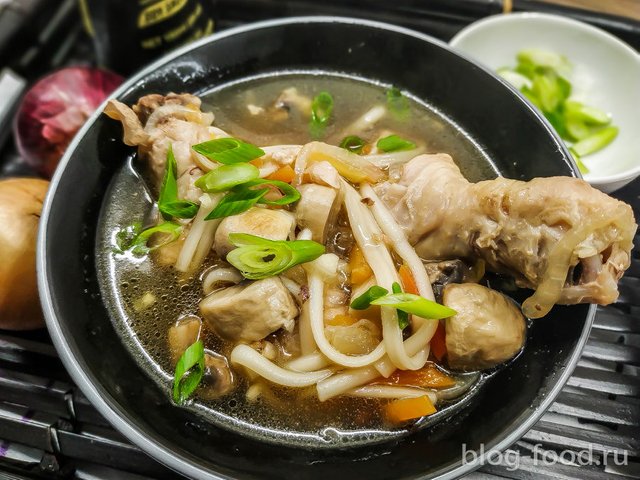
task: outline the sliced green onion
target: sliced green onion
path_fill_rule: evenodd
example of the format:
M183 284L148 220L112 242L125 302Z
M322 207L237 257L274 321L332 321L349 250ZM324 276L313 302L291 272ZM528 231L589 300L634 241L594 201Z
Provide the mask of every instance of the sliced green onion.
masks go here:
M244 184L236 187L226 194L207 216L204 220L211 220L236 215L248 210L264 197L268 193L268 189L253 190L248 188L244 188Z
M579 156L572 147L569 147L569 150L580 172L583 174L589 173L589 169L586 166L581 160Z
M263 150L253 145L231 137L215 139L192 146L192 149L210 159L226 165L241 163L245 163L265 155Z
M176 218L189 219L195 216L199 208L199 204L189 201L184 200L182 201L177 201L164 204L161 209L159 203L159 209L165 219Z
M551 124L561 138L565 140L572 140L571 136L567 132L565 123L565 119L560 111L557 110L552 112L542 112L545 117Z
M142 230L142 222L135 222L131 224L118 230L115 236L115 243L114 252L118 254L122 254L126 251L130 249L133 242L138 235Z
M183 228L181 225L171 222L165 222L154 227L148 228L141 232L134 238L129 247L134 255L144 255L156 249L171 243L179 238ZM148 243L151 237L157 234L165 234L165 238L160 242L150 247Z
M400 328L404 329L409 323L409 319L406 314L411 314L419 316L423 318L434 319L446 318L456 314L456 312L450 308L414 294L403 293L400 285L396 282L392 286L394 292L390 294L385 288L375 285L371 287L361 295L352 301L350 307L355 310L364 310L373 305L394 307L405 315L399 315Z
M532 68L547 68L555 70L564 75L568 74L571 70L571 64L565 56L546 50L532 48L522 50L517 53L517 59L521 67L522 66Z
M259 178L260 172L258 168L253 165L246 163L240 163L233 165L223 165L207 173L195 181L195 186L208 193L222 192L229 190L233 187L250 181Z
M238 269L245 278L253 280L261 279L277 275L296 265L314 260L325 252L325 247L319 243L309 240L283 241L275 241L248 234L238 233L231 233L228 240L237 247L228 254L226 259L232 265Z
M205 367L204 352L204 346L202 341L198 340L186 349L178 361L175 369L173 389L173 401L180 405L184 404L189 397L195 390L199 384L204 374Z
M178 199L177 180L177 165L171 144L169 145L165 173L160 191L158 203L158 208L163 217L167 220L174 218L181 218L185 219L194 217L199 209L199 205L193 202Z
M248 210L256 204L259 203L272 206L277 205L281 206L293 203L299 200L301 196L297 189L285 182L276 180L256 179L243 183L232 188L221 200L204 220L209 220L226 217L238 214ZM264 188L254 189L250 187L261 186L272 186L280 190L283 196L275 200L271 200L264 198L269 192L269 188Z
M570 96L572 91L572 85L567 79L560 75L555 74L556 80L560 93L561 99L561 103L565 102Z
M334 104L333 98L330 93L323 91L314 97L311 107L310 133L313 138L318 139L324 135L324 131L331 117Z
M532 92L537 98L544 112L554 112L566 98L570 95L571 87L567 81L552 71L547 71L533 75L533 81Z
M524 75L508 68L502 68L496 71L499 76L500 76L520 91L524 87L531 89L533 85L530 79Z
M450 308L414 294L406 293L393 293L384 296L372 301L370 305L388 306L393 307L413 315L428 319L436 319L447 318L456 314L456 311Z
M344 138L339 145L340 147L357 154L361 154L364 146L366 145L366 142L361 138L355 135L351 135Z
M571 141L579 141L591 135L592 130L585 122L578 118L565 116L565 120L564 127Z
M400 329L403 330L409 325L409 314L401 310L397 310L398 317L398 321ZM392 285L392 290L394 294L402 293L402 288L398 282L394 282Z
M568 142L576 142L569 148L581 173L588 173L588 169L580 159L605 147L614 140L618 133L618 127L600 128L611 124L611 117L604 111L569 99L573 88L567 78L572 66L565 57L552 52L536 49L528 49L517 53L518 64L514 70L506 68L499 69L497 73L513 82L527 99L541 111L562 139Z
M277 180L261 179L257 179L246 183L242 186L247 188L260 185L276 187L283 195L282 197L276 200L271 200L261 197L258 202L264 204L273 206L277 205L281 206L296 202L301 198L301 195L296 188L285 182ZM267 193L269 189L262 189Z
M610 144L616 137L619 131L618 127L612 126L608 126L587 137L572 145L572 148L579 157L585 156L600 150Z
M350 307L355 310L365 310L371 306L371 302L388 294L388 290L380 286L374 285L361 295L356 298L351 302Z
M564 107L567 118L580 120L590 125L602 126L607 125L611 122L611 117L605 112L599 109L574 101L566 101Z
M402 138L397 135L390 135L379 140L376 145L378 149L384 152L392 152L408 150L415 149L416 147L415 143L409 141Z
M521 92L533 105L542 110L542 107L539 100L536 96L531 89L526 86L525 86L521 88Z
M410 112L410 108L409 103L406 97L402 94L401 90L396 87L392 87L386 91L387 103L389 110L397 117L402 118L406 118Z

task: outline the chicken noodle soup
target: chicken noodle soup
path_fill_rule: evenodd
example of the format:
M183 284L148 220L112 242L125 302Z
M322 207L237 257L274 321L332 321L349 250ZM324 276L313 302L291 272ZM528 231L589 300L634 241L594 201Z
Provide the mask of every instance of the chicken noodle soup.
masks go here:
M140 359L183 407L197 409L217 423L274 440L324 445L367 442L405 433L420 419L441 417L474 389L489 370L515 357L525 343L526 323L518 305L485 285L485 269L513 276L519 285L537 290L522 306L530 317L543 316L555 303L608 302L617 291L615 282L627 265L633 218L625 205L576 183L575 179L538 179L526 199L510 197L528 189L529 184L502 179L479 181L496 175L482 151L444 116L393 87L338 76L293 74L255 79L219 89L200 99L189 94L147 95L132 108L112 100L104 112L123 123L125 144L138 147L138 158L131 158L115 177L102 213L99 267L103 292L123 337ZM552 187L571 193L554 201L569 213L561 222L545 214L545 197ZM589 198L599 194L598 203L616 214L587 222L582 218L592 207ZM532 229L527 241L509 233L517 228L525 234ZM536 245L536 256L521 249L523 245Z

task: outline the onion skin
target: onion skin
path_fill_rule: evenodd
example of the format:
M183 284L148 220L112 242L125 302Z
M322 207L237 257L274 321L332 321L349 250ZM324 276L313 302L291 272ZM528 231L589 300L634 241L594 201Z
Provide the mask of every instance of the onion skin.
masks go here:
M101 69L84 66L73 66L56 71L39 80L24 96L15 118L14 127L14 137L21 156L27 163L41 174L50 178L74 135L108 95L119 86L123 79L119 75Z
M48 181L32 178L13 178L0 181L0 329L25 330L40 328L44 326L43 318L38 295L36 275L36 243L39 221L43 203L49 185Z

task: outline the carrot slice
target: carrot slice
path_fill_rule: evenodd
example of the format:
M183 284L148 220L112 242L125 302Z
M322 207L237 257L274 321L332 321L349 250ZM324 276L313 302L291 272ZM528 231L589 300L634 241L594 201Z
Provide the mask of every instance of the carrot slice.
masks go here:
M411 271L408 266L403 264L399 269L399 274L404 292L419 295L418 289L415 280Z
M384 410L385 416L391 423L400 423L409 420L433 414L437 411L435 407L427 395L418 397L402 399L393 401L385 405Z
M431 351L433 355L438 361L442 361L445 356L447 352L446 346L445 327L444 323L440 322L437 328L435 333L430 342Z
M397 370L389 377L380 381L379 383L412 386L426 388L447 388L455 385L455 380L441 371L432 362L429 362L421 369L413 371L409 370Z
M349 264L351 275L351 284L358 285L369 279L374 274L366 261L362 252L357 245L353 247L350 255Z
M289 165L285 165L278 170L274 172L265 178L271 180L275 180L282 181L286 183L290 183L295 177L295 172L293 168Z

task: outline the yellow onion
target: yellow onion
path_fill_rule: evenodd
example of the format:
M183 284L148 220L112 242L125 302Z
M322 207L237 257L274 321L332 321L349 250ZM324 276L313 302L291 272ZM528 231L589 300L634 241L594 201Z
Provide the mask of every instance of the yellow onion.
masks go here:
M5 329L23 330L43 327L43 319L37 289L35 259L37 230L43 203L49 182L33 178L13 178L0 181L0 328Z

